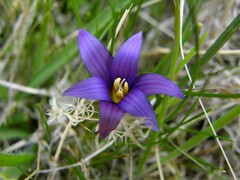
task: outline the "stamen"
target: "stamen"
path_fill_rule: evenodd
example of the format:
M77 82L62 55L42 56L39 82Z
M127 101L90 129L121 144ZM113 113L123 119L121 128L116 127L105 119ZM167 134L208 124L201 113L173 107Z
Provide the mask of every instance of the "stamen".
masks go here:
M126 79L116 78L113 84L112 96L111 96L113 101L116 103L120 102L128 92L129 90L128 83L124 80Z
M125 96L128 92L129 88L129 87L127 82L125 82L123 86L123 92Z
M124 95L122 91L117 91L116 93L116 97L121 100L122 98L123 100Z
M119 85L120 85L121 78L117 78L116 80L115 78L114 85L114 90L116 93L119 89Z

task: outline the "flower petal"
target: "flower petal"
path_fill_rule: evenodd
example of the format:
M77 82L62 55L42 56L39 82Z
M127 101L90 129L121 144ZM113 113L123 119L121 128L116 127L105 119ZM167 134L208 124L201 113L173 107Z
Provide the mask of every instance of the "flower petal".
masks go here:
M142 32L139 32L126 41L121 47L115 56L111 67L111 77L112 83L116 78L120 77L121 79L125 78L129 85L131 86L136 77L137 73L138 66L138 62L140 55L141 48L142 42Z
M151 105L148 99L140 89L135 88L133 89L132 89L124 99L118 103L118 105L120 108L134 116L143 117L147 118L146 119L146 126L148 126L152 127L153 130L158 131L157 119L156 118L155 114Z
M104 79L100 77L91 77L91 78L81 81L77 83L68 89L62 94L65 96L71 96L89 99L93 100L97 100L112 101L110 97L110 87L107 81Z
M109 72L110 68L113 59L109 52L103 44L91 34L87 31L82 29L79 30L78 39L78 43L81 56L85 66L91 76L97 76L102 77L108 80L109 79L110 71Z
M101 138L104 138L109 135L110 132L116 128L124 114L126 113L116 105L116 104L104 101L101 101L100 104L100 112L99 129L99 133Z
M142 74L144 75L139 75L136 79L134 86L134 87L139 89L147 96L154 94L166 94L172 96L174 96L180 98L184 98L184 95L181 90L174 82L170 80L165 77L158 74Z

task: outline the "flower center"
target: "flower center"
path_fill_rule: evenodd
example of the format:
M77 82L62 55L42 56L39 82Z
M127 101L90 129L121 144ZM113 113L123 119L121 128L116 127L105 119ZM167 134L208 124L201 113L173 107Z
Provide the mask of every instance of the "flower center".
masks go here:
M116 103L120 102L127 94L129 90L129 88L128 83L124 80L126 79L116 78L113 85L112 96L111 96L113 101Z

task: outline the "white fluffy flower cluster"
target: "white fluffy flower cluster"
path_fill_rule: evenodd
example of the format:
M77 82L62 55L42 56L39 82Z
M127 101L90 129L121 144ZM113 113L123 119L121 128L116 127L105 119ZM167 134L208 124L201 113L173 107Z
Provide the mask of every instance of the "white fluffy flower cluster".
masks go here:
M94 105L94 101L90 101L85 99L80 99L74 100L75 98L64 97L56 98L52 97L49 102L50 108L47 113L48 117L48 125L53 124L61 122L70 121L71 125L75 126L82 122L87 120L94 121L99 121L99 118L94 118L94 114L96 113ZM129 115L125 115L118 125L117 128L110 133L107 140L109 142L114 141L116 145L119 141L125 141L125 144L128 145L128 140L129 140L141 148L145 148L140 144L148 137L152 127L148 127L144 124L146 123L146 119L142 118L135 118ZM102 140L96 135L96 146L100 145ZM96 125L95 131L98 132L99 125ZM83 126L88 130L88 127Z
M151 130L151 127L145 125L146 123L146 119L142 118L135 118L129 115L125 115L121 121L120 122L116 129L111 132L108 138L108 141L112 141L111 140L115 141L116 144L118 140L123 141L125 141L125 144L128 145L128 141L129 139L140 148L144 149L144 148L141 143L145 141L149 135ZM151 123L151 121L148 122Z
M99 120L95 118L93 118L93 116L96 112L93 105L94 101L90 101L85 99L79 99L78 97L77 101L73 102L71 97L71 99L66 97L60 98L55 98L53 97L50 101L49 103L51 107L48 111L47 114L49 116L48 123L51 124L57 121L62 121L69 120L73 126L76 126L77 124L82 122L86 120L97 121ZM70 100L72 102L66 102Z

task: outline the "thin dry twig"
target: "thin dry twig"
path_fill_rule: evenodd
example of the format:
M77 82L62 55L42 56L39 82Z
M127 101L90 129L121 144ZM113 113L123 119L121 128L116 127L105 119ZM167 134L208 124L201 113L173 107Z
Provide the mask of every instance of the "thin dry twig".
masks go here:
M15 83L3 80L0 79L0 85L8 88L11 89L24 92L27 93L41 96L45 96L49 97L50 95L48 91L44 89L40 89L34 88L27 86L22 85Z
M160 180L164 180L165 179L164 176L162 168L160 156L159 145L157 145L159 144L155 145L155 149L154 147L155 151L156 158L158 170Z
M152 49L147 51L143 51L141 54L143 57L156 56L163 54L167 54L171 52L173 50L169 48L159 47L155 47ZM215 54L218 55L240 55L240 49L235 49L231 50L220 50ZM183 51L184 55L189 54L191 50L185 49L183 49ZM199 55L202 55L206 53L206 50L199 50Z
M39 170L38 173L49 173L63 170L73 168L79 166L81 166L87 163L93 158L101 153L114 144L114 140L110 141L102 147L98 149L88 156L81 161L78 162L70 165L58 167L44 170Z

